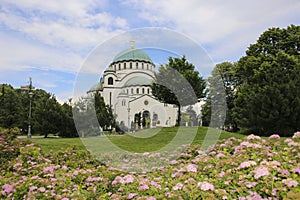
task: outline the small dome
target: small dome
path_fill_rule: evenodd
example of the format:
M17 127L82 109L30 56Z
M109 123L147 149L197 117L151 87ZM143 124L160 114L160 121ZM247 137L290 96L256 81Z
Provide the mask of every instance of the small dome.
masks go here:
M108 67L108 68L103 71L105 72L115 72L115 71L112 67Z
M133 78L132 78L125 83L124 85L125 87L132 86L138 86L145 85L143 86L147 85L147 86L151 85L153 81L147 78L143 77L135 77Z
M150 57L143 51L139 49L137 49L131 48L133 49L128 49L123 51L116 55L116 56L113 61L113 63L121 61L125 61L134 60L150 62L152 63L152 61Z
M94 84L90 89L88 92L92 92L101 90L102 88L102 84L100 83L96 83L98 84Z

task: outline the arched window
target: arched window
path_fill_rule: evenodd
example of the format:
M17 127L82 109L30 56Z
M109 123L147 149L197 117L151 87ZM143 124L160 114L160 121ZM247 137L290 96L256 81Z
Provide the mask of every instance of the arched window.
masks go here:
M122 106L126 106L126 100L124 98L122 101Z
M126 63L124 63L124 69L126 69Z
M121 70L121 64L119 62L118 67L118 69Z
M143 87L142 89L142 94L146 93L145 92L145 89Z
M142 63L142 69L144 69L144 63Z
M150 89L148 87L147 92L149 95L150 93Z
M146 67L147 67L147 70L149 70L149 68L148 63Z
M130 69L132 69L132 63L130 63Z
M135 93L134 92L133 88L131 88L131 94Z
M136 62L136 69L138 69L138 62Z
M110 77L108 79L108 85L113 85L113 79L114 78Z
M139 88L137 88L136 91L137 94L139 94Z

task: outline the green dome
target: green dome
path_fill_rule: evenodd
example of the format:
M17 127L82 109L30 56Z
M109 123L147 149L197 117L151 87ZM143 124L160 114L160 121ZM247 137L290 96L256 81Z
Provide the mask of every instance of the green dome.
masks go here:
M108 67L108 68L103 71L105 72L115 72L115 71L112 67Z
M100 83L96 83L98 84L94 84L90 89L88 92L98 91L101 90L102 86L102 84Z
M124 86L136 86L140 85L138 86L143 85L151 85L153 81L147 78L143 77L136 77L132 78L125 83Z
M137 60L141 61L152 62L151 58L143 51L139 49L136 49L132 48L123 51L116 55L116 56L113 61L113 63L121 61Z

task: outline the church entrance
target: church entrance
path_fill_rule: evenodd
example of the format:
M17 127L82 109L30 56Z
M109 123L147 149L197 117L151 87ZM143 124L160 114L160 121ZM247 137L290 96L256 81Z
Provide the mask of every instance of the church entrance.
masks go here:
M143 129L146 128L150 128L150 122L151 124L150 116L150 112L147 110L145 110L145 111L137 113L134 116L134 120L135 130Z
M150 128L150 112L146 110L146 111L143 112L142 117L142 124L144 128Z

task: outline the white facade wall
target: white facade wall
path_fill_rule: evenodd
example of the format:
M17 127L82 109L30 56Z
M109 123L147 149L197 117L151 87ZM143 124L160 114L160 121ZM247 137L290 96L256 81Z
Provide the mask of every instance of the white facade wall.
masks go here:
M127 82L137 77L145 78L145 80L154 80L154 73L155 67L152 63L140 61L122 61L111 65L109 69L104 72L103 81L103 88L101 94L103 96L105 103L112 106L114 114L116 115L116 121L123 124L128 127L131 127L132 122L135 122L135 114L146 111L149 113L150 127L157 126L174 126L176 122L177 112L177 108L174 108L173 105L167 105L158 101L152 96L149 84L138 83L135 85L126 85ZM109 86L108 82L110 77L113 78L113 84ZM139 92L137 95L137 88Z

